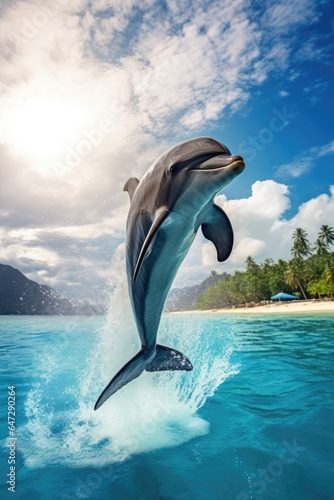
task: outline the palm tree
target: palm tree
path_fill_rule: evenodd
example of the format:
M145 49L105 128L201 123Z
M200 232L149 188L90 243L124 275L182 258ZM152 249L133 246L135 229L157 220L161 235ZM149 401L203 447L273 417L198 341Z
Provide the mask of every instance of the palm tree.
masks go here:
M291 251L295 259L301 260L309 255L311 255L310 248L309 250L310 245L308 240L306 231L301 228L296 228L296 229L293 234L293 246Z
M334 259L332 258L326 262L325 268L323 273L322 276L323 279L326 284L334 284Z
M329 253L328 249L328 245L325 242L323 238L322 239L319 232L319 236L315 242L313 249L313 250L318 257L320 257L328 254Z
M307 260L303 269L303 276L305 281L309 284L319 279L322 273L323 266L318 264L320 264L320 260L314 256L313 256Z
M330 245L334 244L334 232L333 228L328 226L329 225L322 225L320 229L320 231L318 235L318 239L322 241L322 242L327 248L327 250Z
M334 290L334 258L332 253L331 257L327 259L325 267L322 276L323 283L325 284L326 289L326 293L332 296L333 296Z
M289 262L287 269L285 273L285 280L288 285L292 288L296 288L299 287L305 300L307 300L304 290L301 284L301 280L304 273L303 272L302 266L300 264L300 260L295 259Z
M245 261L246 266L247 270L248 270L255 267L256 265L256 263L253 257L249 256L248 256Z

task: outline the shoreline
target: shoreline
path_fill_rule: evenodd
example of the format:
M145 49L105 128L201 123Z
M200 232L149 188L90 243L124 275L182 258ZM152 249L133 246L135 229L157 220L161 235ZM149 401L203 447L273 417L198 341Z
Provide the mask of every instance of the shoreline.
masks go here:
M320 313L334 313L334 301L319 301L312 300L308 301L280 302L263 305L256 305L252 307L240 307L218 309L200 310L178 311L167 313L169 315L192 314L228 314L243 315L247 314L251 315L258 314L285 314L289 313L291 314Z

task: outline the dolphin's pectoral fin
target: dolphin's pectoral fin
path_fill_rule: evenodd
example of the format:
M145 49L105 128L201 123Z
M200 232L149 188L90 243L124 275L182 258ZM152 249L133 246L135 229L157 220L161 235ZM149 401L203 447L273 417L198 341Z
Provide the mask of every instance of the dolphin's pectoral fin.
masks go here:
M202 230L204 237L213 242L216 248L218 260L220 262L225 261L229 256L232 250L233 244L233 230L230 222L224 211L216 205L212 205L212 211L209 216L209 221L202 223Z
M143 352L145 351L141 350L129 361L125 364L113 378L103 391L96 402L93 410L97 410L108 398L125 385L136 378L144 371L145 367L146 359Z
M180 352L175 349L171 348L161 345L156 345L156 354L153 360L147 366L146 364L145 370L150 372L161 371L168 371L184 370L189 371L193 369L192 363L189 360L189 359Z
M131 203L133 196L140 181L135 177L130 177L126 182L123 188L123 191L127 191L129 194Z
M161 207L157 212L155 218L147 235L144 242L138 257L133 276L133 282L137 281L136 280L142 264L151 243L155 235L163 222L167 217L170 211L165 207Z

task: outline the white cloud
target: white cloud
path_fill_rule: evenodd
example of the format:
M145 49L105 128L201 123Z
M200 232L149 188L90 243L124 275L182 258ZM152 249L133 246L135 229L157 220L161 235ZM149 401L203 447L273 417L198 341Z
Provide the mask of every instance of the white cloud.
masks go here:
M316 197L301 205L297 214L292 220L292 221L296 227L304 227L309 234L312 241L316 239L317 232L321 225L325 224L329 225L333 225L334 217L334 186L330 186L330 195L324 193Z
M245 76L259 56L259 51L256 46L259 36L256 25L249 22L246 16L241 2L236 2L231 6L223 6L213 2L207 8L205 13L200 9L183 25L182 30L176 28L176 19L170 18L166 23L152 28L148 37L141 37L139 44L139 57L130 56L123 61L124 67L132 77L132 84L139 112L145 116L147 126L161 127L163 123L157 122L157 116L166 120L174 117L181 112L181 124L191 127L202 125L205 120L218 118L219 114L228 106L236 102L245 92Z
M266 20L270 27L275 30L284 33L291 33L291 29L301 24L311 24L316 22L319 18L316 3L312 0L305 0L296 3L292 3L288 0L282 0L272 4L267 11L265 15Z
M329 154L334 153L334 140L326 144L318 147L313 149L312 147L311 152L311 153L314 152L319 157L325 156Z
M317 39L309 39L297 52L296 57L301 60L309 60L307 61L314 60L321 61L321 60L326 58L328 52L328 48L326 47L317 48L316 45Z
M289 178L287 177L297 178L304 174L311 169L314 163L309 157L303 156L300 160L296 160L288 164L282 165L277 168L277 176L283 178Z
M262 240L250 237L243 237L239 242L234 245L233 252L230 258L230 261L225 264L224 268L228 268L231 269L231 265L232 263L238 267L243 264L248 256L250 255L255 258L262 254L268 245ZM217 267L217 253L215 247L210 243L205 243L202 248L202 262L203 266L210 267ZM219 267L223 268L223 267L223 265Z
M237 222L242 224L246 214L248 218L253 218L256 224L265 222L266 220L270 221L279 217L289 208L290 204L288 196L288 190L287 186L283 184L279 184L272 180L268 180L264 181L256 181L252 186L252 195L248 198L244 199L230 200L226 201L226 195L220 195L215 198L215 202L224 209L226 208L233 213L237 214Z
M260 255L263 255L264 251L267 249L267 245L265 241L258 239L250 237L244 238L235 246L233 256L233 262L244 263L246 259L249 255L256 258Z
M293 161L283 165L276 167L276 176L280 178L287 179L290 177L297 178L301 176L310 170L314 166L316 159L330 154L334 153L334 140L324 145L316 146L309 149L309 150L298 155Z

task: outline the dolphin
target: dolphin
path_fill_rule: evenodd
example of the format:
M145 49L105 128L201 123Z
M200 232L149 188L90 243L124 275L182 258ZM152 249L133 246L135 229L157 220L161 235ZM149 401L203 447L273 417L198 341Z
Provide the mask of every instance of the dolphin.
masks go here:
M215 195L243 171L245 164L241 156L233 156L227 147L218 141L208 137L201 137L182 142L169 149L155 161L140 181L134 177L129 178L122 189L130 195L130 205L126 228L126 265L128 286L132 309L141 343L141 350L121 368L102 392L93 409L98 409L112 394L137 377L145 370L150 372L169 370L192 370L192 365L188 358L176 349L157 344L157 333L165 301L176 274L190 247L200 226L204 236L216 246L218 261L225 261L230 255L233 244L233 232L231 224L225 212L213 202Z

